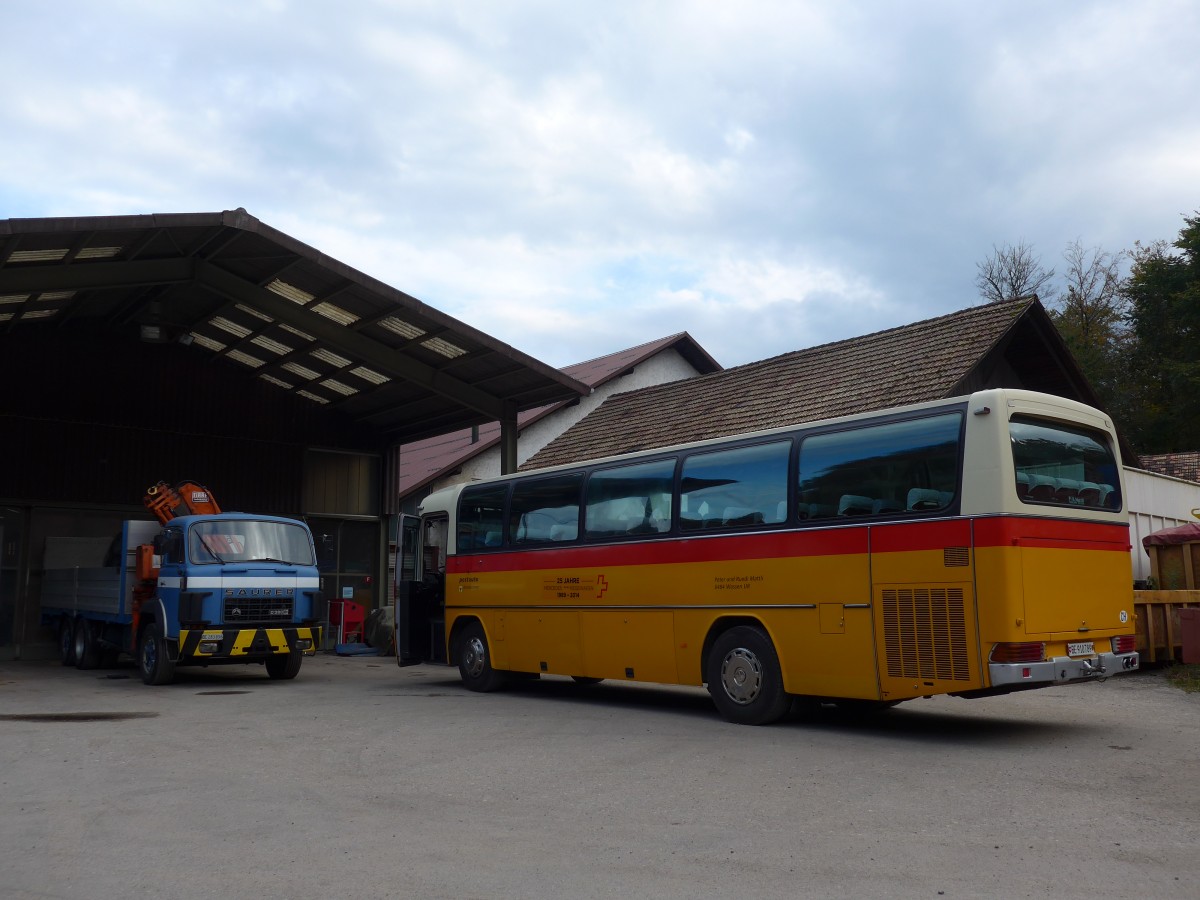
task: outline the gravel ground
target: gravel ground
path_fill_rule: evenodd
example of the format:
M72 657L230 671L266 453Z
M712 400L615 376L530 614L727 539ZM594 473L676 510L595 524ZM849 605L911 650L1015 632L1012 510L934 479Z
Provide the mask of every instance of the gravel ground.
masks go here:
M270 682L260 667L181 671L174 686L145 688L132 669L89 673L45 663L0 663L0 898L407 897L433 898L976 897L1196 897L1200 883L1200 695L1184 694L1155 672L981 700L945 698L910 702L873 718L855 719L829 712L764 728L735 727L718 718L703 690L609 683L591 687L549 678L500 695L467 693L452 670L427 665L399 670L390 658L310 658L295 682Z

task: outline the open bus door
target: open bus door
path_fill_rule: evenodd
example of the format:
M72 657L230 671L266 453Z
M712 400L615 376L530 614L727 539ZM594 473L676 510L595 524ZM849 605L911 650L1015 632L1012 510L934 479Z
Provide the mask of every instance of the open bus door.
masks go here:
M400 522L400 536L396 574L395 634L397 663L401 667L427 662L445 662L444 576L446 523L444 517L429 517L424 520L404 514Z

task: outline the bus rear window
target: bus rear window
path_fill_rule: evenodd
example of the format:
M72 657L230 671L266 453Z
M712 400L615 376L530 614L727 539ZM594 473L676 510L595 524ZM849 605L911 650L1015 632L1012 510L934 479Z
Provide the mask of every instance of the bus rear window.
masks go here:
M1010 436L1016 472L1016 488L1019 498L1026 503L1113 510L1121 510L1120 481L1116 461L1107 436L1103 433L1082 427L1015 415L1010 422Z

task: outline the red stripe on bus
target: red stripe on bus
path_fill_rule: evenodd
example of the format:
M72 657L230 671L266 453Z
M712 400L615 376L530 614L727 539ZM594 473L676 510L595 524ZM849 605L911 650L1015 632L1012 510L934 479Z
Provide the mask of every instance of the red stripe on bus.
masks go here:
M447 559L448 574L567 568L690 563L751 559L866 554L868 527L719 536L704 538L680 538L669 540L556 548L457 556Z
M936 550L942 550L948 547L968 547L970 543L970 521L962 519L871 526L871 549L873 553Z
M1087 549L1130 552L1129 524L1111 524L1058 519L1007 517L993 517L974 520L975 547L1031 546L1065 549L1081 549L1080 544L1088 544Z
M1068 520L1012 517L988 517L971 520L961 519L746 534L596 545L577 545L455 556L447 560L448 574L664 564L860 554L868 553L868 533L871 553L928 551L971 546L971 529L974 525L974 547L1026 546L1065 549L1093 549L1129 552L1128 526Z

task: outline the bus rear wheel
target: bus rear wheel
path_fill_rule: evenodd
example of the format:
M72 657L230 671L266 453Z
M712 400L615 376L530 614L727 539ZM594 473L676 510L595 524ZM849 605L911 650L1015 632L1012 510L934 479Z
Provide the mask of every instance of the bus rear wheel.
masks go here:
M457 642L457 660L461 678L465 686L470 690L480 692L490 692L498 689L505 684L505 674L494 669L491 662L490 650L482 625L476 620L465 626Z
M706 663L706 679L709 692L717 709L728 721L739 724L758 725L768 724L781 718L790 708L791 698L784 690L777 654L769 637L762 629L752 626L735 626L717 637L709 653Z

